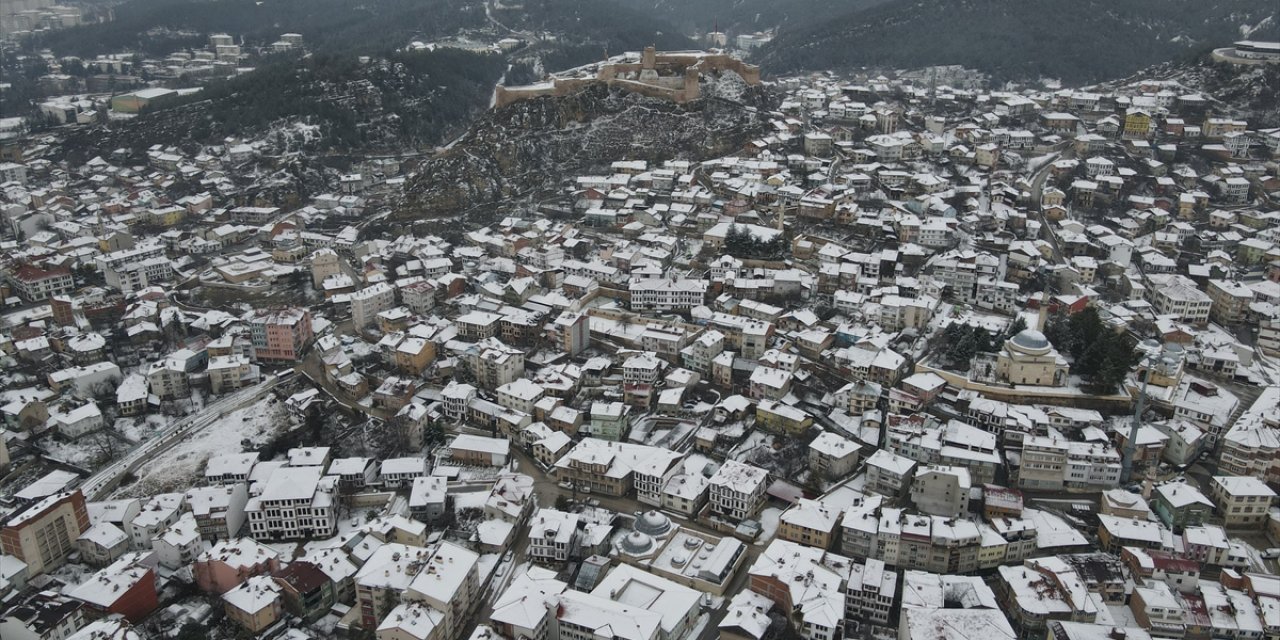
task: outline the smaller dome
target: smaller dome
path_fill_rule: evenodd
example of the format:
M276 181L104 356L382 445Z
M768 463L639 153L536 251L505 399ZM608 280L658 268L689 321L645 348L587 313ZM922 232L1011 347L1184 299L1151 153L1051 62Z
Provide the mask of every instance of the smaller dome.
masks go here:
M653 539L649 536L638 531L632 531L625 536L621 542L621 546L624 551L631 554L640 554L648 552L654 546Z
M1015 335L1011 340L1014 345L1024 350L1035 351L1048 350L1050 347L1050 343L1044 334L1039 331L1030 329L1026 329Z

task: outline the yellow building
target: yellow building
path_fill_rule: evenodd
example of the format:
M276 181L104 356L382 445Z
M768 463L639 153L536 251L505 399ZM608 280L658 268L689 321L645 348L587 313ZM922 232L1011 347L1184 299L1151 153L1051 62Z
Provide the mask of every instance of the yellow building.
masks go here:
M1124 122L1123 135L1126 139L1132 139L1147 138L1150 134L1152 123L1152 118L1149 113L1140 109L1127 111Z
M418 375L434 361L436 353L434 343L429 340L417 337L407 337L396 347L395 356L396 367L403 372L410 375Z
M163 227L170 227L180 224L186 217L187 211L185 207L175 206L167 206L167 207L151 209L148 211L150 218L152 224Z
M283 602L280 594L281 588L274 578L264 575L254 576L222 595L226 615L250 633L259 634L277 622L283 614Z
M800 409L771 400L762 400L757 407L756 416L756 426L766 431L783 432L793 435L798 435L808 430L813 425L813 417Z
M140 89L132 93L113 96L110 103L112 111L120 113L138 113L148 107L156 100L177 96L177 92L169 89L157 88Z
M826 506L819 501L802 498L780 516L777 536L781 539L823 549L829 549L834 534L839 525L841 513L838 509Z

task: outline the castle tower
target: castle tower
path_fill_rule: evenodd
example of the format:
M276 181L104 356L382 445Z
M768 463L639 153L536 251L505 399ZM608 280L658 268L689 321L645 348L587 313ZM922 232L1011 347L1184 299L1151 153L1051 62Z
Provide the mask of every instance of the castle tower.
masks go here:
M700 94L700 87L699 83L700 77L700 71L696 65L691 65L685 69L684 74L683 99L689 101L699 98Z
M642 54L642 62L641 60L642 69L654 69L656 66L656 50L654 46L650 45L645 48Z

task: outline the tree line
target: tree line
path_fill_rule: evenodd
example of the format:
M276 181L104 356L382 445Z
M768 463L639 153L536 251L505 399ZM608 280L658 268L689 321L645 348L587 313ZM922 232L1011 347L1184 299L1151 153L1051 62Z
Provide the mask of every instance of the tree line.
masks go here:
M863 10L848 11L816 22L781 29L777 38L756 56L768 73L878 66L904 69L943 64L959 64L989 73L996 80L1056 78L1073 85L1122 76L1171 59L1191 60L1207 45L1224 46L1239 37L1238 24L1260 24L1254 39L1274 39L1280 32L1280 24L1263 19L1275 15L1275 0L1166 0L1157 4L1148 0L970 0L960 3L949 0L899 0Z
M726 232L724 247L726 253L740 259L778 260L786 257L789 247L789 243L784 234L780 233L767 240L762 239L753 233L737 224L732 224Z
M1140 360L1135 340L1126 333L1116 331L1106 325L1093 307L1089 307L1072 315L1056 314L1046 323L1045 336L1062 353L1069 355L1072 360L1071 372L1082 377L1094 392L1111 393L1117 390L1129 372Z

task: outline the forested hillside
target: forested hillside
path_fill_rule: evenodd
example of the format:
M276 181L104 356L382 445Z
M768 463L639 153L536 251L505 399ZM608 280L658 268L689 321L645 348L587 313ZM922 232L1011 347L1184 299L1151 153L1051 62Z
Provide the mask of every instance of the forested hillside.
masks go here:
M71 145L99 152L121 147L132 148L153 144L210 143L231 136L253 135L286 122L319 126L320 137L309 145L313 150L372 149L435 145L464 128L474 114L487 107L493 86L507 64L500 56L475 54L451 48L433 51L400 52L362 64L350 55L315 55L303 60L282 59L241 77L212 83L200 93L160 104L137 119L83 131Z
M557 71L599 60L607 53L611 55L652 45L662 50L677 50L695 48L696 44L678 31L676 27L628 5L605 0L528 0L518 8L496 11L495 15L506 25L519 31L556 34L554 39L536 45L522 55L539 57L546 71Z
M780 26L797 27L817 23L834 16L900 0L646 0L654 15L674 25L686 33L705 33L717 27L732 34L760 31Z
M1275 38L1280 32L1276 0L901 0L874 8L853 11L808 26L780 30L779 36L756 57L768 73L868 66L911 68L937 64L959 64L991 73L997 79L1050 77L1074 84L1121 76L1166 60L1193 56L1208 48L1227 45L1262 24L1252 38Z
M151 55L161 55L183 47L204 45L208 34L221 32L244 38L248 44L268 44L287 32L301 33L311 46L332 52L345 51L378 52L403 47L411 38L453 34L460 28L485 26L486 20L481 3L469 0L285 0L131 0L115 7L114 21L51 32L35 42L35 46L48 47L59 55L87 55L106 50L132 50Z

